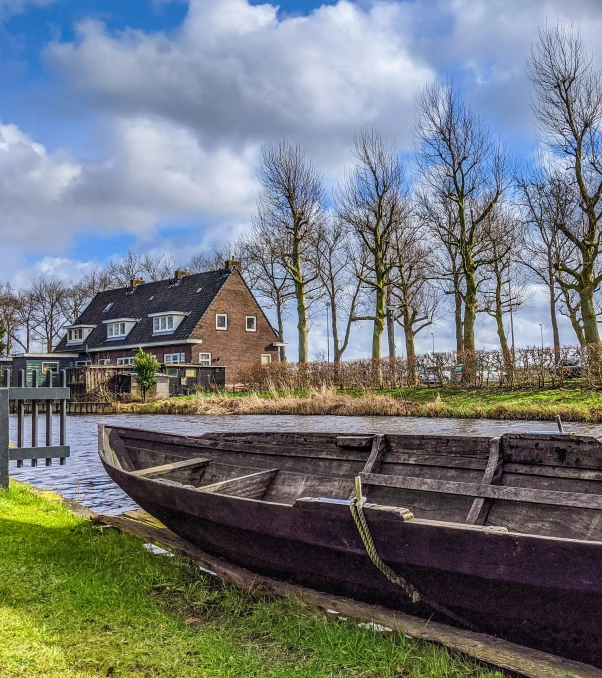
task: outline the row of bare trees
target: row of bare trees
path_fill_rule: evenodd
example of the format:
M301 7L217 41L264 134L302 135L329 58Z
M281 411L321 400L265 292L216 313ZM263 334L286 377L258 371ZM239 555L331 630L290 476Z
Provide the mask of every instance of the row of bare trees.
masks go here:
M465 357L463 371L469 381L476 368L475 327L479 314L489 314L495 321L505 373L512 373L514 340L508 337L508 318L527 298L528 283L540 283L548 290L554 354L560 359L558 313L567 314L580 345L599 345L597 293L602 281L600 261L602 206L602 76L593 66L576 29L561 26L541 29L526 66L534 89L533 106L539 129L540 157L526 169L517 167L504 144L465 101L454 83L428 85L416 99L415 148L413 159L404 163L396 148L373 129L356 136L349 167L330 196L320 173L302 148L285 140L262 149L257 171L261 188L249 230L237 241L183 263L193 273L221 268L224 258L240 259L247 282L265 307L271 310L282 343L287 314L295 314L300 363L309 361L309 330L314 319L327 317L335 362L340 362L349 346L354 323L372 323L372 360L380 360L386 333L389 357L395 358L395 324L403 329L410 381L415 382L415 337L441 318L454 318L457 352ZM134 277L155 280L170 277L177 263L171 255L145 256L130 253L122 259L88 272L74 285L45 276L34 280L28 289L16 292L6 285L0 289L0 322L6 330L7 351L40 342L50 351L66 323L73 321L97 291L125 284Z

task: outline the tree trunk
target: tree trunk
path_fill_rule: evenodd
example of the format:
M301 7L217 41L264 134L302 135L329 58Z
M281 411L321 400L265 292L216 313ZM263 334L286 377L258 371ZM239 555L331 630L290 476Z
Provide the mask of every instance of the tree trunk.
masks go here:
M281 344L284 340L284 329L282 313L282 302L279 300L276 307L277 316L278 332L278 337ZM278 346L279 358L279 362L286 362L286 355L285 346Z
M549 286L550 315L553 334L553 340L555 360L556 365L560 359L560 343L558 323L557 319L556 300L556 288L554 278L553 271L549 269Z
M341 362L342 353L340 349L339 342L338 324L337 315L337 308L336 301L331 297L331 325L333 341L333 350L334 362L337 363Z
M307 312L307 307L305 289L305 283L295 282L295 293L297 301L298 322L299 360L300 363L308 362L309 358L308 331Z
M470 384L476 383L476 365L475 342L474 330L478 302L477 297L477 284L474 272L470 271L465 274L466 284L466 290L464 311L463 334L463 361L462 380Z
M513 364L512 355L508 343L503 322L503 313L501 303L501 297L497 303L495 316L498 336L503 357L504 369L512 381Z
M456 345L457 354L461 354L464 350L463 327L462 309L463 310L462 296L460 292L460 287L461 283L459 274L454 274L454 281L455 323Z
M417 385L417 370L415 346L415 336L412 322L408 316L408 314L404 314L404 322L403 326L405 339L405 344L407 359L407 377L408 385L413 386Z
M584 289L580 290L579 294L581 303L581 311L583 326L583 331L584 339L586 344L600 344L600 337L598 327L597 317L594 304L594 293L592 288L588 286Z
M386 312L386 297L384 289L381 288L377 288L376 293L376 304L373 330L372 353L372 360L380 360L382 356L381 352L382 340L382 336L384 332Z

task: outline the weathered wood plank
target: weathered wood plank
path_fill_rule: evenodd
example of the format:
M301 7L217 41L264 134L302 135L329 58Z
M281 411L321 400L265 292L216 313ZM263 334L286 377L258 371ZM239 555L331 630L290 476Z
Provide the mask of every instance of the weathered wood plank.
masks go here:
M49 458L65 458L70 457L70 446L50 446L46 447L26 448L9 448L9 457L10 461Z
M176 471L185 470L189 470L206 467L211 461L209 458L196 458L194 459L181 461L143 469L135 471L135 474L142 477L153 478L168 474Z
M359 447L363 448L371 446L373 440L373 436L369 435L365 436L338 436L336 440L337 446L342 447Z
M557 466L598 470L602 467L602 443L599 439L592 436L581 436L550 434L503 434L502 443L505 463L530 464L545 466Z
M504 473L531 476L536 476L580 480L589 481L598 481L602 480L602 472L588 469L570 468L559 466L539 466L523 464L504 463Z
M485 471L487 464L487 460L480 457L466 457L447 455L432 455L416 453L405 453L389 451L386 456L386 464L417 464L427 466L437 466L449 468L458 468Z
M170 550L199 566L216 573L221 580L257 595L272 595L294 598L306 604L327 610L335 610L340 614L358 621L377 623L415 638L436 643L471 656L478 660L518 674L527 678L602 678L602 671L593 667L528 648L490 636L460 629L436 622L428 621L396 611L323 593L258 575L209 555L178 537L166 528L142 521L139 514L135 520L120 516L96 516L96 522L110 525L144 540Z
M493 437L490 442L490 453L487 465L481 483L483 485L497 485L501 482L503 467L503 460L500 437ZM491 507L491 500L480 497L475 499L468 514L466 521L469 524L484 525L487 516Z
M592 509L602 509L602 495L531 489L503 486L492 486L458 482L399 476L389 476L381 474L360 474L363 483L387 487L392 487L429 492L512 501Z
M265 493L270 483L278 472L278 469L271 469L228 480L226 480L209 485L202 486L198 488L201 491L255 499L261 499Z

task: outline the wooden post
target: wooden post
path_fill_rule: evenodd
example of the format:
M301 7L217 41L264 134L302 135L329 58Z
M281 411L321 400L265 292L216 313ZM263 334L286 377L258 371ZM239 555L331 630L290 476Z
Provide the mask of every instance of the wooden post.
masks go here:
M7 388L0 388L0 488L7 489L9 481L9 392Z

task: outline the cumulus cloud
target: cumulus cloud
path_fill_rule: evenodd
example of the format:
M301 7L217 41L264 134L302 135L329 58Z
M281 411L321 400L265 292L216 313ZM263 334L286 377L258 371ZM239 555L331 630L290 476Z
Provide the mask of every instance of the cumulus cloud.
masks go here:
M436 73L411 53L405 6L399 3L376 3L366 9L344 0L335 5L320 7L307 16L279 18L275 5L251 5L245 0L191 0L188 15L181 29L171 35L160 33L150 35L139 31L110 32L100 22L88 21L79 25L75 43L55 43L47 49L47 62L70 82L79 96L87 96L93 105L120 117L150 112L193 130L207 146L225 139L228 144L261 143L287 136L303 143L321 162L341 161L355 132L364 127L376 124L389 137L401 136L401 143L409 145L414 95Z

